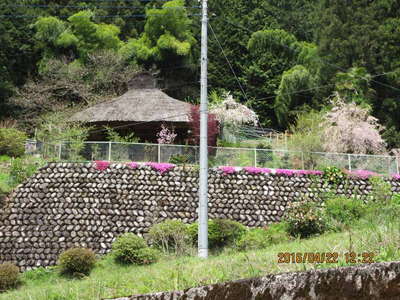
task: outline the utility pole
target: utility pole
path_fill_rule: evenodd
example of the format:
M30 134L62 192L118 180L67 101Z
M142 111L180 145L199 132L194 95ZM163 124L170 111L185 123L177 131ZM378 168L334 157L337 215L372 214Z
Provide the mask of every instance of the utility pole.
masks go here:
M208 29L207 4L207 0L202 0L202 22L201 45L201 89L200 118L200 163L199 186L199 210L198 243L198 256L201 258L208 258L208 114L207 75L208 59L207 55Z

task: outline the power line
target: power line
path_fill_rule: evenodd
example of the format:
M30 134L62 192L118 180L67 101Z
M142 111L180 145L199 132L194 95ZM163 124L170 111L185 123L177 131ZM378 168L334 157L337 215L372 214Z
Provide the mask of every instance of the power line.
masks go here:
M289 93L285 93L281 95L289 95L296 94L300 93L314 90L319 89L331 86L336 84L333 83L331 84L329 84L316 87L308 89L300 90L293 92ZM396 72L398 71L390 71L392 72L387 72L379 74L373 75L370 77L373 78L379 77L381 76L392 73ZM254 99L253 101L262 100L272 99L276 97L276 94L275 96L271 96L267 97Z
M119 1L128 2L168 2L172 0L85 0L85 2L121 2Z
M244 90L237 76L235 71L234 70L232 65L227 57L223 48L211 25L211 23L209 23L209 26L214 37L217 42L221 51L225 58L240 88L247 102L248 100L248 99L247 95Z
M158 16L160 15L152 14L136 14L132 15L117 15L93 16L93 18L118 18L116 17L123 18L143 18L151 16ZM27 18L34 18L45 17L47 16L39 15L0 15L0 18L16 19ZM56 17L60 18L68 18L71 16L69 15L61 15ZM187 14L187 16L201 16L201 14ZM87 17L85 16L75 16L78 17Z
M11 5L5 5L5 7L20 7L41 8L78 8L82 9L87 8L99 8L97 9L106 8L113 8L122 9L131 8L142 9L146 9L146 7L142 6L107 6L109 5L103 6L99 6L95 7L92 5L86 5L88 4L82 5L52 5L30 4L13 4ZM189 7L173 7L151 8L147 8L150 9L164 10L175 9L183 9L200 8L200 6L193 6Z
M229 24L242 29L248 32L253 33L251 30L242 26L229 21L224 18L225 17L219 16L215 16L214 14L214 17L219 18L225 22ZM339 70L343 72L346 72L346 70L334 64L332 64L321 58L320 61L325 64L328 65L332 66ZM400 91L400 89L390 85L385 84L375 80L370 80L372 81L383 86L393 89L397 91ZM388 71L390 72L383 73L378 76L388 75L387 74L395 73L398 71ZM285 45L282 44L281 46L291 50L291 48L289 46ZM368 80L369 79L361 76L355 76L357 77L366 80ZM304 33L306 34L307 33L303 30Z

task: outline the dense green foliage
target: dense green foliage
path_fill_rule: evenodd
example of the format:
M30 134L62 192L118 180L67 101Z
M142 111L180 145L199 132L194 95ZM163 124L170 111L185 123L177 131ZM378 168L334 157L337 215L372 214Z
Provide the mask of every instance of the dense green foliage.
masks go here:
M191 243L188 227L182 221L178 220L166 220L162 222L154 225L150 229L148 234L148 238L151 243L156 246L160 248L165 252L173 251L174 253L181 254L185 253L189 247Z
M227 246L232 246L236 241L240 239L242 235L246 232L246 228L241 224L235 221L230 220L226 219L214 219L208 221L208 240L210 249L216 249L221 248ZM198 223L194 223L189 225L189 232L193 242L197 245L198 237Z
M23 155L25 151L25 142L27 138L25 133L14 128L0 128L0 155L5 155L13 157L19 157Z
M316 234L320 234L324 232L328 229L327 225L327 221L324 217L324 212L320 204L313 201L307 200L303 200L291 203L285 213L285 220L288 225L287 231L291 236L296 237L306 238Z
M217 92L231 91L235 98L247 103L260 117L261 124L282 130L290 128L297 120L297 113L323 109L330 106L329 98L335 91L342 99L371 107L372 114L385 126L384 136L389 148L400 147L400 124L397 119L399 113L400 69L399 57L400 23L399 4L396 0L358 1L303 0L290 1L231 0L210 0L209 86ZM96 94L100 90L91 88L96 80L91 74L108 74L107 70L98 73L95 66L84 76L75 76L74 80L57 75L50 81L49 65L54 65L54 60L62 62L70 69L81 70L90 66L91 56L100 51L108 51L117 56L124 67L129 66L157 71L168 93L176 97L194 101L198 96L200 29L198 1L191 0L155 1L118 1L107 2L41 1L41 5L24 5L13 7L13 1L7 0L0 3L0 15L4 15L0 27L1 44L0 55L0 99L1 113L19 120L23 118L29 103L33 103L38 114L56 110L62 102L64 108L77 104L87 104L90 99L81 89L86 86ZM28 97L28 92L34 84L44 84L48 87L33 89L35 96ZM15 91L20 101L6 101ZM78 84L78 93L72 93L71 84ZM30 15L39 18L17 18L16 15ZM104 86L120 85L108 79ZM226 57L237 77L233 75ZM40 98L39 104L31 98ZM27 124L23 122L20 126L27 128ZM117 94L124 90L118 88ZM39 91L44 91L42 98Z
M11 263L2 263L4 264L0 264L0 292L4 291L8 289L16 287L19 282L19 271L18 267Z
M236 246L241 250L247 250L262 249L272 245L284 242L289 240L289 237L286 231L287 224L283 222L270 225L266 228L258 228L250 229L236 242Z
M154 263L158 259L159 253L154 249L147 247L146 241L142 238L132 233L125 233L119 237L113 242L112 247L112 253L115 260L120 263L125 264L140 264L138 265Z
M38 168L43 166L45 163L43 160L28 156L28 157L12 159L10 169L9 171L10 179L14 185L20 184L30 177L36 172Z
M94 267L96 262L96 255L92 250L84 248L72 248L67 250L60 254L58 261L58 265L62 274L79 278L85 275L89 275L91 271Z
M339 222L347 225L358 220L358 219L362 217L366 210L366 207L362 201L358 199L353 198L349 198L342 196L339 196L329 199L325 202L325 211L327 216L332 218Z

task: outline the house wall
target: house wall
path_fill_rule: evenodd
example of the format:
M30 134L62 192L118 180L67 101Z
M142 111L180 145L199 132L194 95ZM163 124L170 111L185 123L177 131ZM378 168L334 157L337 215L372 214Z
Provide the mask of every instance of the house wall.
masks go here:
M50 163L17 188L6 204L0 211L0 262L10 261L15 263L23 269L55 264L58 256L62 251L75 246L91 248L99 254L104 254L110 251L112 242L117 236L126 232L132 232L142 235L146 233L153 224L168 219L179 219L189 224L197 220L198 192L198 171L178 167L162 175L148 166L142 166L136 169L122 164L113 164L103 171L98 171L92 163ZM265 174L248 174L244 170L227 176L218 170L210 170L209 179L209 218L226 218L238 221L250 227L262 227L281 219L289 203L301 197L318 198L319 193L329 190L321 178L302 177ZM367 195L372 190L367 180L350 180L347 186L330 187L340 194L349 195L355 192ZM393 192L400 192L400 181L391 181Z

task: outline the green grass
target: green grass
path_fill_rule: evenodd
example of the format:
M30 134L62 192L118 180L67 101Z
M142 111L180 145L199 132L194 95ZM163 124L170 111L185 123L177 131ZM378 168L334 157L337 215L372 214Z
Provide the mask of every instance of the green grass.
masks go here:
M210 284L232 280L283 272L342 266L346 265L344 257L340 257L338 264L277 264L279 252L334 252L345 253L353 250L358 253L367 252L373 252L377 254L376 261L389 261L400 260L400 226L397 215L392 217L387 211L379 215L372 214L347 231L335 233L330 233L304 240L296 240L275 245L263 250L244 252L238 252L232 249L227 249L221 253L206 260L202 260L195 257L164 257L158 263L148 266L122 266L113 262L111 256L106 256L100 260L93 272L87 277L81 280L76 280L64 278L59 275L56 268L41 269L25 272L22 276L23 284L17 289L0 295L0 300L34 300L38 299L55 300L78 300L120 297L134 294L173 290L180 290L195 286Z

